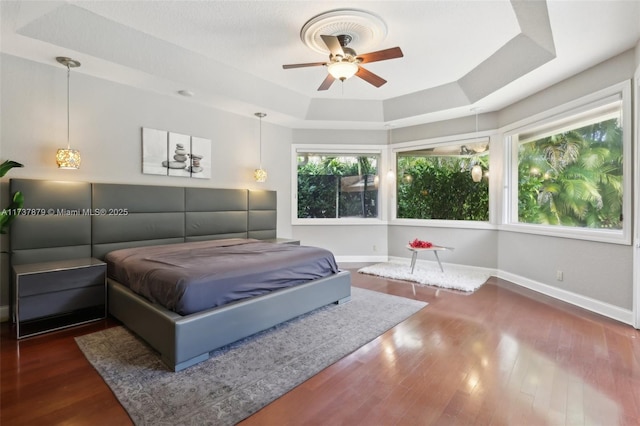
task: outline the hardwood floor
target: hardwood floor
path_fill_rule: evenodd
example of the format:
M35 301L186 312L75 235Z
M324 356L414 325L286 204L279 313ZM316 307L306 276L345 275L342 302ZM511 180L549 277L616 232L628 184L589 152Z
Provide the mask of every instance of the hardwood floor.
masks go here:
M429 302L427 307L378 338L326 369L244 421L241 425L640 425L640 332L631 327L493 278L472 295L417 286L415 297L410 284L354 273L360 265L341 265L352 270L354 286ZM85 359L75 343L73 337L117 325L115 320L104 321L20 341L14 340L10 324L2 324L1 340L0 425L128 425L132 422L106 385Z

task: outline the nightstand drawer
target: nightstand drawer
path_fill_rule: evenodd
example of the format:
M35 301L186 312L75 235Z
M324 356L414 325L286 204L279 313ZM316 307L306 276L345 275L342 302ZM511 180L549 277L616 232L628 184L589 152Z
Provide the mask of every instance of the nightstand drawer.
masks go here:
M39 295L43 293L56 292L78 288L100 285L104 286L104 277L106 270L106 265L99 267L95 266L45 272L27 274L20 276L20 285L18 289L18 298L26 297L35 295Z
M68 313L90 307L104 305L105 303L105 286L99 286L85 287L55 292L45 293L22 298L20 300L17 313L22 321L28 321L33 319L40 318Z

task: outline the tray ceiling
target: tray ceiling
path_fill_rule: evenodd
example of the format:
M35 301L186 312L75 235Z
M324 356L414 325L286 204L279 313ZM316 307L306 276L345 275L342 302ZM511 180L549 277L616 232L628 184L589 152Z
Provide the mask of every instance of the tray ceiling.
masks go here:
M406 125L468 115L475 105L486 111L499 109L635 46L640 36L640 2L622 1L363 1L339 2L287 1L124 1L3 1L0 5L2 32L1 52L56 66L55 56L71 56L84 64L79 72L175 97L181 89L193 92L193 97L183 99L250 116L257 110L269 112L269 121L296 128L384 128L384 124ZM379 89L357 78L335 83L325 93L316 90L326 75L326 67L283 70L282 64L326 61L329 57L304 45L299 33L305 23L323 12L346 8L362 10L377 16L386 24L386 35L377 46L366 45L363 52L356 43L348 45L359 53L401 46L404 58L367 64L368 69L389 81Z

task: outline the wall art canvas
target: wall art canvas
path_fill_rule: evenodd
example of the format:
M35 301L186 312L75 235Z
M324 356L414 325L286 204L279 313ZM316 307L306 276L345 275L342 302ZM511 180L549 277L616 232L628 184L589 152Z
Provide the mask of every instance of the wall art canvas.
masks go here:
M168 171L166 167L163 166L162 162L168 158L168 132L160 130L146 128L142 128L142 136L143 144L142 149L143 153L142 158L142 171L144 174L167 175Z
M209 179L211 175L211 140L172 132L153 129L143 128L142 136L143 158L143 173L171 176L191 177Z
M169 156L162 163L163 166L167 168L169 176L177 176L190 177L190 150L191 140L190 136L171 132L169 132L169 146L168 150Z
M207 139L191 136L191 163L190 167L191 177L196 178L202 178L207 179L211 178L211 171L212 167L211 162L211 141Z

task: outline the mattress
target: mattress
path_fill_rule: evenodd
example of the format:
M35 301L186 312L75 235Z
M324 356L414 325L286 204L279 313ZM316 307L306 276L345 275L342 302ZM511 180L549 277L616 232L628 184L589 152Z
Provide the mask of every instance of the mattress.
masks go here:
M124 249L110 252L105 257L108 276L149 300L182 315L186 315L252 297L263 295L276 290L297 285L334 274L339 271L334 256L330 251L316 247L272 243L251 239L227 239Z

